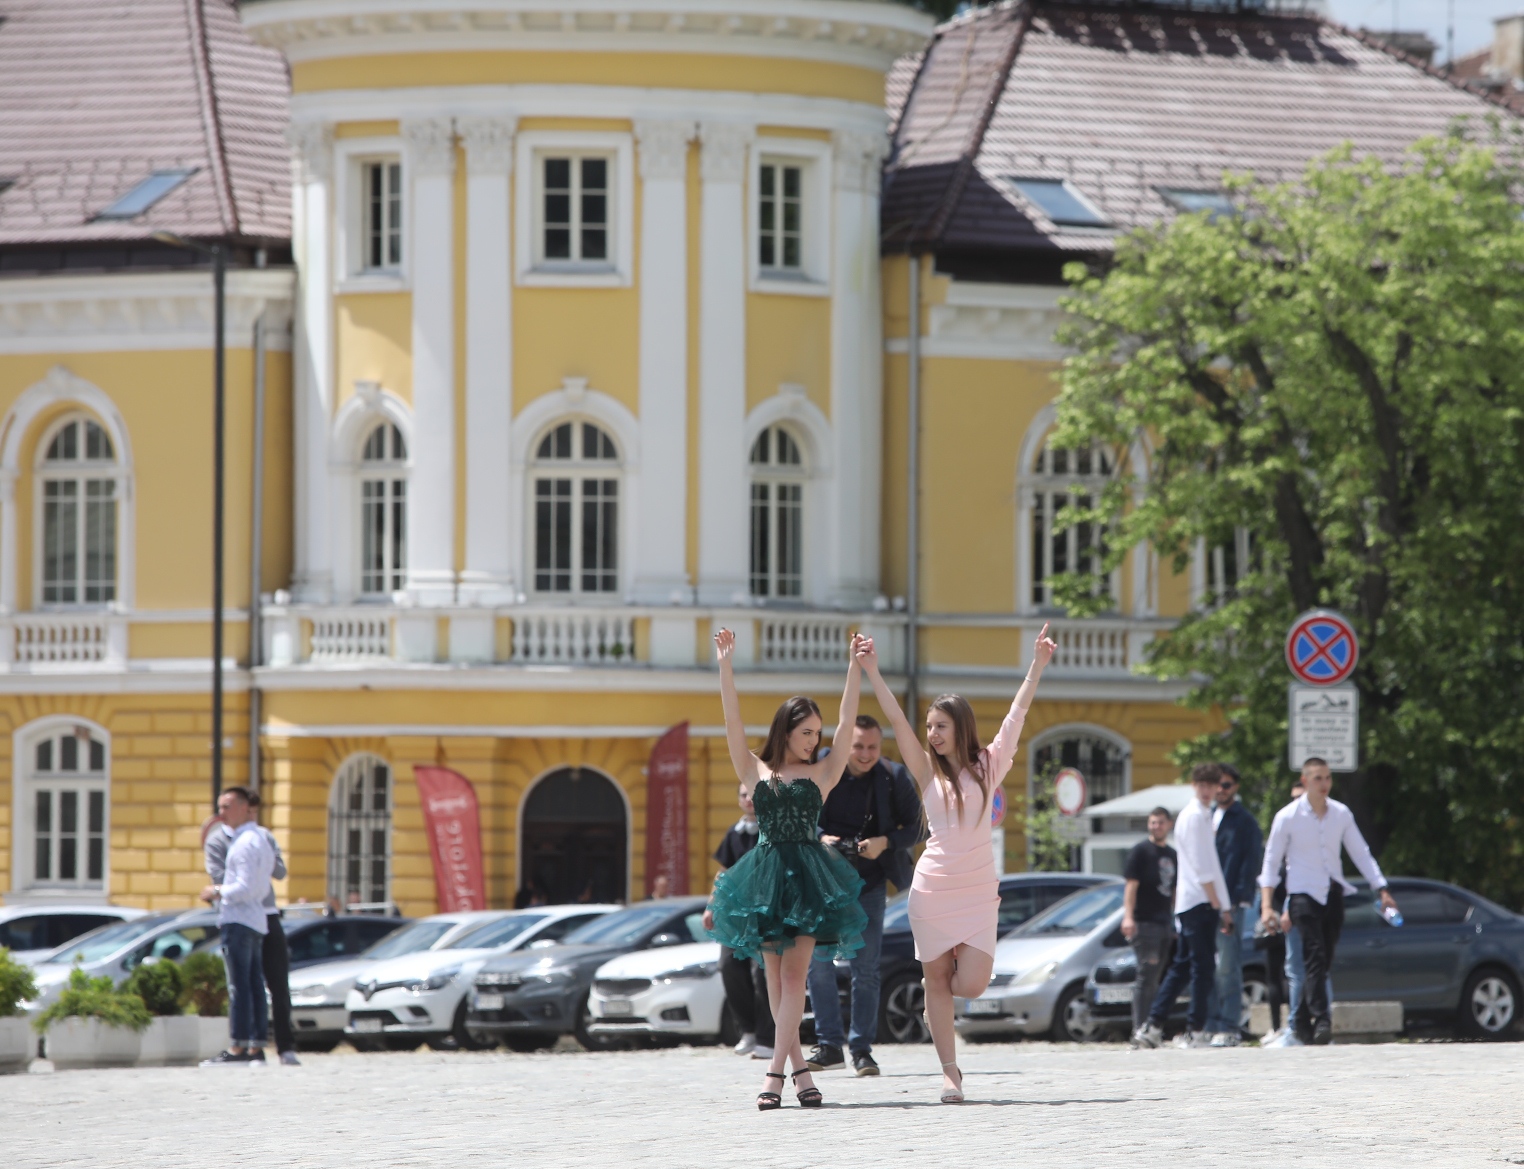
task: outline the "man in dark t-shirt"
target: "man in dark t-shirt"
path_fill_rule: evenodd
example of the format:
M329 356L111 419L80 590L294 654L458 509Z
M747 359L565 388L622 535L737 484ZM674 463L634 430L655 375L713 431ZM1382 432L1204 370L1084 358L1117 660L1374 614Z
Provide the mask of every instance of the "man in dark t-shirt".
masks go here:
M768 1000L765 977L760 964L741 957L722 945L720 967L727 1001L741 1031L740 1040L734 1049L737 1054L772 1059L775 1029ZM744 786L739 791L739 802L743 815L727 832L713 856L723 871L730 868L758 844L758 826L751 797ZM713 928L712 912L706 907L703 926L709 931Z
M1137 843L1128 854L1123 873L1125 880L1123 934L1132 946L1137 959L1137 977L1134 984L1133 1011L1133 1029L1134 1035L1146 1021L1166 965L1174 938L1173 909L1177 871L1176 851L1166 843L1174 821L1166 808L1156 807L1148 816L1148 839Z

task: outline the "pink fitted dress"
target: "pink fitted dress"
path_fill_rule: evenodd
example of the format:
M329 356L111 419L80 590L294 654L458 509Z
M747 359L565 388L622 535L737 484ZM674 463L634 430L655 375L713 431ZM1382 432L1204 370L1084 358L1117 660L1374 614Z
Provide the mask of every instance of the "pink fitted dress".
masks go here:
M931 836L916 867L907 904L918 960L924 962L944 954L958 944L966 944L993 956L996 947L999 900L998 881L993 857L991 808L985 803L978 780L966 769L959 778L964 798L964 812L960 823L950 785L938 774L923 794ZM993 742L980 753L991 791L1002 782L1013 762L1026 712L1014 702Z

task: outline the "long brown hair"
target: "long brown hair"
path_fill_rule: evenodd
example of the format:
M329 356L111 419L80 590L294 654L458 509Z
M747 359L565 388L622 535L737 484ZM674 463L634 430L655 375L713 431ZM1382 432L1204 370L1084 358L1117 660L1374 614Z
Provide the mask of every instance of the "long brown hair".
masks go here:
M766 740L759 757L764 764L775 773L783 767L787 760L788 739L792 732L810 716L820 717L821 712L816 702L808 696L794 696L782 704L775 713ZM813 765L819 750L819 739L807 762Z
M964 813L964 796L958 776L966 769L976 778L982 792L981 813L988 807L990 798L989 781L984 768L974 712L965 698L955 694L943 694L931 702L931 709L941 711L951 719L953 725L952 748L950 755L944 755L928 748L935 770L948 780L960 824ZM949 807L947 793L943 791L944 806Z

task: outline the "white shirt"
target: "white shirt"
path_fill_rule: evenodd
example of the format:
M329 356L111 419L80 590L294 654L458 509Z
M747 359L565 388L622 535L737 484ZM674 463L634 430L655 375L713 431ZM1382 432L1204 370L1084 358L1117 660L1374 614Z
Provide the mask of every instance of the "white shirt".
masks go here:
M1220 906L1228 906L1228 891L1216 849L1211 807L1193 798L1179 816L1174 827L1175 844L1178 861L1178 872L1174 908L1176 916L1210 901L1204 887L1208 882L1213 885Z
M1331 881L1337 880L1347 893L1355 890L1342 876L1341 847L1345 849L1375 891L1383 888L1387 883L1348 807L1337 800L1329 799L1323 817L1318 817L1305 794L1278 812L1273 822L1259 883L1262 888L1276 888L1283 861L1286 868L1287 894L1306 894L1321 904L1326 904Z
M267 914L263 901L270 888L275 856L269 840L252 819L234 829L227 851L223 882L218 886L220 897L218 919L220 926L234 923L246 926L260 934L268 931Z

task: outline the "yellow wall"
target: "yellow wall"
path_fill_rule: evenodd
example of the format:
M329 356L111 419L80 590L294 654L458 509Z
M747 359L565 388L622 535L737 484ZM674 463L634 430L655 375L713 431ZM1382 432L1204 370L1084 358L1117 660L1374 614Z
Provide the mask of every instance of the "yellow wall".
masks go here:
M513 357L514 407L518 412L543 395L560 389L566 377L586 377L589 388L612 396L635 413L639 405L638 364L639 305L637 288L540 288L515 286L512 293L515 343Z
M355 381L373 381L410 404L412 400L412 365L411 361L412 295L406 292L346 294L334 297L335 316L336 408L355 392Z
M803 384L811 401L829 418L831 413L830 358L831 303L829 298L768 293L750 293L746 305L747 411L777 394L782 383Z

